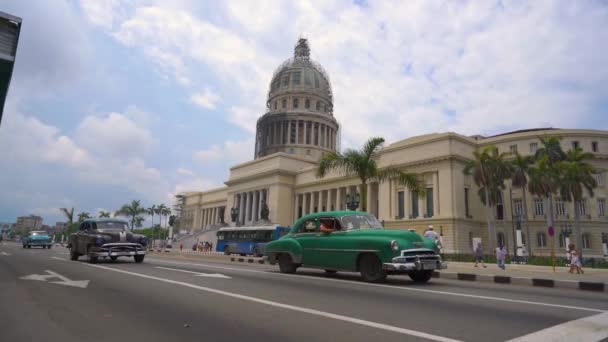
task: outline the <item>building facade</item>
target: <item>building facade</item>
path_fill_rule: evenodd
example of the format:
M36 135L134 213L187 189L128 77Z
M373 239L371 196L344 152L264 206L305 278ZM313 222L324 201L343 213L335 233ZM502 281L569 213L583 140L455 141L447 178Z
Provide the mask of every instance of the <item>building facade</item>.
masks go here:
M0 11L0 121L1 123L5 100L7 95L11 79L15 61L19 37L22 19Z
M359 178L348 178L334 172L321 179L316 177L317 162L323 153L339 150L339 126L333 116L333 102L329 79L319 65L301 61L310 54L306 41L300 40L296 46L295 57L282 64L272 78L267 104L267 112L258 121L254 160L232 167L224 187L207 191L185 193L185 203L180 224L182 230L203 231L229 224L253 225L261 219L260 210L264 204L268 205L270 222L291 226L295 220L305 214L320 211L346 209L346 196L361 191ZM435 133L408 138L385 146L376 157L379 168L393 166L417 175L425 185L427 196L421 198L395 181L368 184L367 210L377 216L388 229L416 229L421 234L431 223L443 236L446 253L471 253L473 237L487 241L486 213L472 178L462 172L476 149L494 144L501 152L518 152L524 155L534 154L540 143L539 136L560 135L564 150L579 147L594 154L598 185L593 197L588 194L579 206L583 236L583 252L588 256L599 256L605 253L602 243L607 239L608 227L607 207L608 131L573 129L552 129L548 128L517 131L490 137L461 135L453 132ZM526 192L528 219L521 219L523 241L537 255L549 255L550 242L546 225L546 202ZM500 203L494 210L498 238L513 252L516 225L523 212L523 190L507 184ZM565 248L564 232L572 229L574 217L574 204L556 199L555 246ZM309 99L310 103L301 110L300 103ZM315 79L319 79L319 88L315 88ZM294 108L294 99L298 99L298 106ZM237 214L233 222L231 213Z
M26 230L38 230L42 228L43 222L43 218L39 216L33 215L28 215L30 216L25 216L17 217L16 226L15 224L15 229Z

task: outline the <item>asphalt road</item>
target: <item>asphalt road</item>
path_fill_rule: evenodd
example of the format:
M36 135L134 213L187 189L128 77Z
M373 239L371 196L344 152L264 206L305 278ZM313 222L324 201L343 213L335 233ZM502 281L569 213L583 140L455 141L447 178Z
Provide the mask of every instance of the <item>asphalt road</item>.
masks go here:
M319 271L299 269L296 275L282 275L273 266L229 264L215 261L184 261L148 256L143 264L135 264L130 258L90 265L85 260L78 262L69 261L66 249L23 249L18 244L4 243L0 245L0 341L13 341L249 341L504 341L521 337L521 341L552 341L556 340L597 341L608 338L608 297L605 293L472 283L434 279L429 284L415 285L406 277L391 277L387 283L378 285L362 283L356 274L340 274L329 278Z

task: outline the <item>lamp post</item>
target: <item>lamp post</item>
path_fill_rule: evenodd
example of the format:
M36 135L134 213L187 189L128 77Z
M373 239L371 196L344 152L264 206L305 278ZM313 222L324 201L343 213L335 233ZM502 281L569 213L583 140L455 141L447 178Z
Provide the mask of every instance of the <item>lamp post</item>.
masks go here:
M231 218L233 223L235 223L235 226L238 226L238 219L239 209L238 207L235 207L231 208Z
M348 193L346 195L346 204L348 209L352 211L356 210L359 206L360 202L360 195L358 192L352 193L354 194Z

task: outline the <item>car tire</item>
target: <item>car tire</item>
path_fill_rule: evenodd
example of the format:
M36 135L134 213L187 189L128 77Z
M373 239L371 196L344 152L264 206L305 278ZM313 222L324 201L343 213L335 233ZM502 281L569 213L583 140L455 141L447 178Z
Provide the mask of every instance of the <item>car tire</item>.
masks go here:
M259 257L261 256L259 252L259 249L256 247L253 252L253 256L255 257Z
M27 248L30 249L31 249L31 245L27 245Z
M52 245L49 245L48 244L47 249L51 249Z
M382 263L380 259L376 255L372 254L366 254L361 257L359 264L359 269L361 276L365 282L369 282L373 283L385 281L387 274L382 268Z
M88 257L88 262L91 264L96 264L98 261L98 257L96 256L92 256L90 251L89 248L87 248L86 253Z
M226 247L224 250L224 255L229 255L231 254L230 251L229 247Z
M77 261L80 255L72 250L70 250L70 260L75 261Z
M134 261L137 263L142 263L144 261L145 255L135 255L134 257Z
M279 267L281 273L286 273L288 274L295 273L297 268L297 265L292 262L292 257L288 254L280 254L278 259Z
M416 283L426 283L431 279L433 271L414 271L416 272L411 272L408 274L411 279Z
M116 261L118 257L116 256L110 256L110 258L112 261Z

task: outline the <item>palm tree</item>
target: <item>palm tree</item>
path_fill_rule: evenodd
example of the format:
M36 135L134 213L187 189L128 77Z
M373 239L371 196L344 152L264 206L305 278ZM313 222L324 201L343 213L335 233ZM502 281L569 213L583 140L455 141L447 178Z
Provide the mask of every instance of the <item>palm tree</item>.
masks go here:
M110 218L110 212L104 211L103 210L99 212L99 217L102 218Z
M151 216L151 226L154 227L154 216L156 213L156 205L152 205L152 206L146 209L147 213Z
M65 215L68 220L68 229L73 223L74 213L74 209L73 207L69 210L66 208L60 208L60 211Z
M582 248L582 237L580 229L580 219L584 188L588 191L590 198L594 196L593 189L598 186L594 176L596 171L594 167L586 161L594 158L593 153L584 152L580 147L573 150L569 150L566 154L566 160L559 162L558 166L562 175L559 190L562 199L566 201L573 201L575 204L575 221L574 230L576 245L578 248Z
M171 209L169 207L165 207L162 212L162 215L165 216L165 228L169 227L168 226L168 216L172 215L171 214Z
M511 173L511 169L510 165L505 159L510 153L499 153L495 146L491 145L479 150L473 152L474 159L467 162L463 171L467 175L472 175L474 183L480 188L478 193L482 201L486 208L486 217L488 228L488 240L490 249L495 248L495 215L492 214L492 210L497 203L502 200L501 191L504 187L504 181L510 177Z
M77 215L78 219L78 222L81 223L85 220L91 218L90 213L86 212L82 212Z
M534 156L523 156L516 152L514 158L511 162L512 166L512 171L511 180L513 187L519 188L522 190L523 198L523 212L523 216L526 226L526 235L528 240L526 244L527 249L529 255L532 255L531 244L530 245L531 239L528 220L527 205L527 201L526 190L528 183L528 174L530 166L534 163Z
M414 174L407 173L391 166L379 169L377 163L373 158L380 150L384 143L384 139L380 137L373 137L366 142L361 150L348 149L344 153L334 152L325 153L321 159L317 171L317 177L322 178L327 175L330 171L339 171L347 177L359 177L362 185L361 194L361 203L363 212L367 210L367 182L372 181L382 182L392 179L396 179L398 183L407 187L414 192L423 193L423 188Z
M160 221L160 226L162 229L162 215L163 217L166 210L167 209L168 209L166 205L165 204L161 204L156 207L156 214L159 215Z
M130 204L126 204L122 206L119 210L115 212L114 216L123 216L131 218L131 229L134 229L136 222L140 222L139 217L146 212L145 208L141 207L139 200L133 200Z

